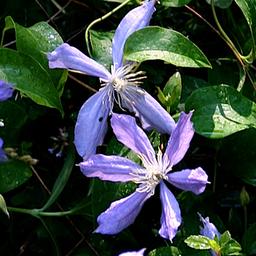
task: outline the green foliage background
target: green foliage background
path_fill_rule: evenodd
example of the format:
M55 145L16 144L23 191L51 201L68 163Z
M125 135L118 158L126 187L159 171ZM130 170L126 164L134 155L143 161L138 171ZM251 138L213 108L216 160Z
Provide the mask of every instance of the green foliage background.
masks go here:
M136 32L127 39L124 55L126 59L141 62L140 69L146 71L148 77L143 86L149 92L176 118L181 111L194 110L193 121L196 133L189 151L182 162L175 169L200 166L206 170L211 183L202 195L197 196L171 188L181 205L183 224L173 242L163 240L158 234L161 209L158 196L148 201L134 224L116 236L106 236L93 233L97 225L96 218L113 201L129 194L135 189L134 184L114 184L84 177L76 165L80 160L73 146L73 131L78 111L85 100L100 88L98 79L61 70L49 70L46 55L63 42L67 42L88 54L87 47L91 49L92 57L109 68L111 64L111 40L115 29L124 15L140 1L132 1L106 19L94 25L89 32L90 46L85 43L85 30L91 22L114 9L123 0L67 0L63 1L45 0L3 0L0 4L0 28L2 32L0 52L0 78L15 84L15 98L0 104L0 116L6 125L0 128L0 136L5 140L4 148L11 160L0 164L0 188L1 198L0 229L1 234L0 255L116 255L124 251L145 248L150 256L173 255L209 255L209 243L202 240L192 249L183 241L192 235L198 235L200 224L197 212L209 217L223 235L223 244L231 244L223 249L221 255L241 255L240 249L234 252L232 248L241 246L243 255L256 255L256 216L255 212L256 160L256 112L255 101L256 77L255 73L256 43L256 0L217 0L211 5L206 0L161 0L151 22L151 26ZM139 162L134 154L117 142L110 130L99 152L121 155ZM148 134L156 150L160 142L160 136L154 131ZM198 237L192 236L193 242L197 242ZM206 250L200 250L204 241ZM59 151L61 156L55 157Z

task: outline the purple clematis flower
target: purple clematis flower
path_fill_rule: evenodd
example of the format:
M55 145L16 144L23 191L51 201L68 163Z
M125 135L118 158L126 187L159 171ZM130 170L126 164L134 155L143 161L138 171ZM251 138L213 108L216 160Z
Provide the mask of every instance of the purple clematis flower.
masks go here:
M123 109L125 108L134 113L139 117L145 129L150 129L154 128L163 133L171 133L175 125L174 121L171 117L161 106L157 101L144 90L138 87L141 83L141 79L145 78L144 73L135 71L136 63L123 61L123 51L125 42L129 35L138 30L148 25L154 11L154 7L156 0L146 0L142 5L130 11L122 20L116 30L114 36L112 43L112 53L113 65L110 72L102 65L85 55L77 49L65 43L56 48L54 51L48 54L49 68L62 68L80 72L100 78L102 88L84 103L79 112L75 128L75 137L74 142L79 155L86 159L96 152L96 147L102 143L107 130L107 118L112 112L113 106L115 102Z
M146 249L142 249L138 251L127 252L119 254L119 256L143 256Z
M93 155L86 161L80 163L81 172L88 177L97 177L103 180L107 180L115 182L124 182L131 181L139 184L135 192L129 196L112 203L108 209L99 216L97 220L99 225L95 232L106 234L116 234L132 224L139 213L146 200L154 194L156 186L160 183L160 197L162 204L161 226L159 233L162 237L171 240L176 234L181 222L181 215L179 205L175 197L165 184L165 181L180 189L198 194L202 193L205 189L208 176L201 167L194 169L187 169L177 172L169 173L175 165L181 161L188 149L189 145L194 133L194 129L190 120L192 112L188 114L182 113L179 120L170 137L164 155L160 150L156 156L153 148L143 130L136 125L135 118L127 115L112 114L111 123L114 132L118 140L137 154L142 161L143 167L126 158L118 156L107 156L99 154Z
M13 85L4 81L5 80L0 80L0 101L4 101L10 98L11 97L12 97L14 89L13 90Z
M220 238L220 234L219 232L213 223L210 222L209 217L204 218L198 213L200 219L203 225L204 226L200 228L200 234L207 237L211 239L212 239L216 238L214 237L217 236L219 240Z
M219 240L221 236L221 235L214 224L210 222L209 217L204 218L198 213L200 219L203 225L204 226L200 228L200 234L213 240L215 237L216 235ZM218 255L218 253L212 250L210 251L212 256L216 256Z

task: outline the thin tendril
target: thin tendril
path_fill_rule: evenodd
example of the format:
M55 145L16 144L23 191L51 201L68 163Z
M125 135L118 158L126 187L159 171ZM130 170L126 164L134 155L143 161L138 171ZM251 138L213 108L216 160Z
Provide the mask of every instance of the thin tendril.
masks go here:
M130 0L126 0L111 11L108 13L97 19L90 23L86 29L85 34L85 39L88 53L91 58L92 56L92 55L89 42L89 31L92 27L93 26L98 23L104 20L120 9L124 6L130 2Z

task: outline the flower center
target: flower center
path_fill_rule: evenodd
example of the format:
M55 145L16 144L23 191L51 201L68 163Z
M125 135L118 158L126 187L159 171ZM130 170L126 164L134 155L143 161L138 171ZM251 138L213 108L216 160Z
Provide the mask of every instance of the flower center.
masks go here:
M134 182L140 184L140 185L137 189L138 192L148 192L152 194L154 194L155 188L160 182L162 180L167 178L166 174L160 170L156 167L152 166L152 167L145 169L140 169L133 172L132 174L134 177Z
M154 158L154 163L148 161L148 160L141 156L142 161L145 168L136 170L130 175L134 175L134 182L140 184L138 188L137 189L138 192L148 192L152 194L153 196L155 189L155 188L161 181L162 180L166 180L168 179L167 174L172 168L172 166L167 162L166 162L162 156L162 152L159 150L157 154L157 156L155 160Z
M108 93L107 95L111 105L111 110L115 101L118 105L123 110L122 101L125 100L126 106L130 104L131 104L132 95L134 91L138 92L143 94L143 90L139 89L138 86L143 83L140 81L146 78L146 76L144 76L145 72L144 71L140 71L136 72L137 65L138 64L134 63L132 64L128 64L117 69L115 69L112 65L111 70L111 77L107 80L101 80L102 84L101 83L102 87L108 87Z
M113 66L111 68L111 75L112 73L111 79L107 82L112 85L113 89L118 93L120 93L124 92L127 86L139 86L142 82L141 80L145 79L147 77L143 75L146 73L144 71L140 71L136 72L137 65L138 64L134 63L132 64L128 64L119 68L115 70Z

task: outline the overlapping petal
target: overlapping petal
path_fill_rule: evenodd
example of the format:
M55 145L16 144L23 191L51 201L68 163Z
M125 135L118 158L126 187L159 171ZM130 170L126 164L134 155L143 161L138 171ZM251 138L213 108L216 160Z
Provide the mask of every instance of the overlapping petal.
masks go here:
M149 198L150 194L143 192L145 193L137 192L137 191L129 196L114 202L110 206L107 210L100 215L97 219L99 225L95 232L103 234L116 234L123 230L134 222L142 207L146 200Z
M60 68L69 69L77 71L79 71L86 74L104 79L109 79L111 75L107 69L103 66L92 59L88 57L76 48L71 46L66 43L64 43L58 47L52 52L47 55L49 62L49 67L52 68Z
M192 111L188 114L182 112L175 128L172 133L168 142L164 156L165 161L169 161L170 165L174 166L175 165L183 158L187 151L194 134L193 123L192 125L191 119L190 121L193 112Z
M118 156L107 156L100 154L99 154L91 156L87 161L85 161L79 164L81 170L85 176L90 177L96 177L101 179L102 180L107 180L115 182L125 182L130 181L134 179L134 176L131 175L132 171L137 169L141 169L141 167L132 161L126 158Z
M186 169L181 171L168 174L168 181L173 185L180 189L184 190L185 191L190 191L194 193L194 194L198 194L203 193L208 182L208 176L205 172L200 166L199 168L193 169Z
M155 128L158 132L163 133L171 134L171 133L175 127L175 122L168 112L148 93L145 91L140 89L139 91L135 86L130 86L127 89L127 93L126 98L131 102L124 102L128 100L123 99L124 103L124 106L128 107L130 111L133 111L137 117L141 120L143 128L147 130Z
M14 89L13 90L13 85L4 81L5 80L0 80L0 101L4 101L10 98L11 97L12 97Z
M162 204L161 226L161 227L159 231L159 234L164 238L171 240L174 238L181 223L181 214L178 202L177 201L172 193L166 186L162 181L160 184L160 197Z
M111 120L111 125L116 136L119 141L139 155L142 155L149 162L154 163L155 161L155 153L153 148L151 144L143 130L138 126L137 126L135 118L131 116L122 114L113 114Z
M95 153L98 145L102 144L105 135L107 131L107 119L109 114L110 108L110 104L108 100L106 100L107 94L107 90L103 89L96 93L87 100L80 109L75 127L75 135L74 142L79 155L86 159L91 155Z
M155 9L154 7L156 0L146 0L142 5L138 7L133 9L129 12L126 15L121 21L115 32L112 44L112 50L113 62L114 66L116 69L122 66L123 51L126 39L134 32L148 25L153 13L154 13Z

